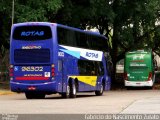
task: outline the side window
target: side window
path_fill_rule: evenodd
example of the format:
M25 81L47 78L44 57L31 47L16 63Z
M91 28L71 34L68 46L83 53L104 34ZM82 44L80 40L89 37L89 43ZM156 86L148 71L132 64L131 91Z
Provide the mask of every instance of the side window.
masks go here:
M64 45L65 45L67 41L66 42L66 38L65 35L66 37L65 30L59 27L57 29L57 34L58 38L56 39L58 39L58 43Z
M99 69L99 75L104 75L104 67L102 62L100 62L98 63Z
M58 39L58 43L64 45L71 46L75 47L76 45L76 38L75 31L70 30L65 28L57 27L57 33Z
M82 60L78 60L78 65L79 73L80 75L93 76L103 75L104 73L104 69L103 64L100 63L102 62L90 61Z
M86 67L87 71L87 75L92 75L90 76L95 75L96 75L95 65L93 61L86 61L86 63L87 69Z
M77 46L81 48L89 48L87 46L86 39L86 35L83 33L81 33L77 32L76 34L77 42Z
M76 45L76 36L74 31L70 30L66 30L66 37L65 35L66 39L66 43L67 41L66 45L75 47Z
M78 66L79 74L82 75L86 75L87 71L86 67L85 62L81 61L83 60L78 60Z
M62 66L63 68L62 64L62 60L58 60L58 71L61 72L62 72Z

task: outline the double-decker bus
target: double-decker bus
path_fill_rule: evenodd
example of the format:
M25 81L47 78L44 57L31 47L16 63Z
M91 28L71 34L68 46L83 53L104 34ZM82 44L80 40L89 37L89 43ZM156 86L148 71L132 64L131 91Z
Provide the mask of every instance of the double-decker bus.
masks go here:
M152 51L150 50L139 50L135 51L127 52L125 56L124 72L124 76L125 86L128 87L152 87L154 85L155 79L155 66Z
M10 42L10 79L11 91L16 92L24 92L27 99L40 98L45 98L45 95L57 93L61 94L64 98L75 98L77 93L78 92L93 91L97 95L102 95L104 90L109 90L111 82L110 74L107 68L109 68L107 64L108 62L105 56L105 52L107 51L107 42L105 37L97 33L82 30L75 28L62 25L56 23L42 22L28 22L24 23L17 23L12 26Z

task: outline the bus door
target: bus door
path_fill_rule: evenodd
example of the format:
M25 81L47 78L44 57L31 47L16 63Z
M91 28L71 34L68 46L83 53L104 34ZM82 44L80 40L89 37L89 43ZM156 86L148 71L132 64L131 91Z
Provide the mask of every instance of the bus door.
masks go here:
M58 62L58 80L57 78L58 82L58 91L61 92L65 92L65 88L66 89L64 82L65 84L64 77L64 60L63 59L59 59Z

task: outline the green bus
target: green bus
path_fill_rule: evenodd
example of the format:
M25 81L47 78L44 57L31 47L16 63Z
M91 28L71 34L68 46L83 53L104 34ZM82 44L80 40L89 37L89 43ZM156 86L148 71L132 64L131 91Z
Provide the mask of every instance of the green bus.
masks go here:
M124 65L124 83L126 87L152 87L155 81L155 64L152 52L151 50L139 50L135 51L128 52L125 54Z

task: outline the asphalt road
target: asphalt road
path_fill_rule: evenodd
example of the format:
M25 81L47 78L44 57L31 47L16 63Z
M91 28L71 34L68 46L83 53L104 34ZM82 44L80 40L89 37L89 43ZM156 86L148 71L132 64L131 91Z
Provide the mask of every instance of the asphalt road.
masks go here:
M1 95L0 98L0 114L53 114L113 114L130 113L134 114L147 113L147 114L152 113L156 113L160 114L160 91L158 90L120 90L118 91L109 91L105 92L103 96L97 96L96 97L94 93L82 93L78 94L77 98L73 99L62 99L60 95L56 94L57 95L50 95L45 97L47 98L43 99L38 99L28 100L26 99L24 94L19 94Z

